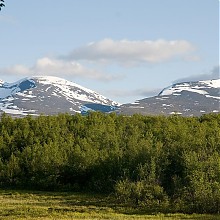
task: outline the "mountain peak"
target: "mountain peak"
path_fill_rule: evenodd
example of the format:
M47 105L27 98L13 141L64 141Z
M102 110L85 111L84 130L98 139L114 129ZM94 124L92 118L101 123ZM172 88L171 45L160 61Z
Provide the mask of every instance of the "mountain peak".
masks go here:
M211 80L200 81L194 82L187 82L177 83L162 90L159 94L159 96L174 95L178 95L182 92L192 92L204 95L207 94L207 89L220 89L220 79L213 79Z
M58 77L50 76L35 76L31 77L25 78L13 83L6 83L0 84L0 110L10 114L17 115L25 115L29 114L33 115L46 114L56 114L62 112L76 113L80 113L82 106L88 103L94 103L106 105L116 105L119 104L91 90L72 82Z
M141 113L139 114L162 115L167 115L178 114L184 116L198 116L203 114L212 113L216 113L220 112L220 78L211 80L177 83L170 86L162 90L157 96L143 99L139 100L132 104L126 104L119 107L118 113L128 114Z

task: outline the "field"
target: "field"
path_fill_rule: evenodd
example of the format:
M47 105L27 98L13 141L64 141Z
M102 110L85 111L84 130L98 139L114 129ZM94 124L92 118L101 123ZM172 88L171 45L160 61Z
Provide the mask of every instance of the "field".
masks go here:
M107 197L99 195L90 194L58 192L41 192L5 190L0 190L0 219L46 219L44 220L53 219L113 219L117 220L134 219L142 220L146 219L155 220L171 220L184 219L207 220L215 220L220 219L220 216L204 215L200 215L192 214L194 215L176 214L161 214L159 213L150 215L125 206L123 204L119 204L111 197Z

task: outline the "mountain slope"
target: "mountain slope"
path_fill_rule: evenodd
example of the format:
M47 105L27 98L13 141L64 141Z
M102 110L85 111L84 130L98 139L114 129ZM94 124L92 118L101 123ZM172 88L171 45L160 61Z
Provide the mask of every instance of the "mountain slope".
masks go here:
M143 99L139 100L134 103L125 104L120 106L118 112L120 114L128 114L130 115L135 113L156 115L161 114L166 115L177 114L185 116L198 116L207 113L216 112L220 112L220 79L211 80L194 82L188 82L175 84L161 91L157 96Z
M0 110L7 113L12 115L23 116L28 114L33 115L45 114L47 115L51 114L55 114L63 112L76 113L80 113L83 105L90 103L95 103L105 105L118 105L118 103L114 102L95 92L91 90L69 81L65 80L61 78L48 76L43 76L39 77L34 77L26 78L14 83L8 83L0 82Z

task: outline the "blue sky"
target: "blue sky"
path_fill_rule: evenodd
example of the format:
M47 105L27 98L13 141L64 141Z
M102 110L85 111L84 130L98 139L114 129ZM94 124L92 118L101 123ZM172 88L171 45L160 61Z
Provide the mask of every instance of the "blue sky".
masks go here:
M36 1L25 0L19 1L5 0L6 7L0 12L0 33L1 37L0 60L0 78L6 81L12 82L21 78L34 75L55 75L75 82L81 85L96 91L116 101L124 103L155 95L162 89L175 82L219 78L219 63L219 0L213 0L78 0L65 0L61 1L55 0Z

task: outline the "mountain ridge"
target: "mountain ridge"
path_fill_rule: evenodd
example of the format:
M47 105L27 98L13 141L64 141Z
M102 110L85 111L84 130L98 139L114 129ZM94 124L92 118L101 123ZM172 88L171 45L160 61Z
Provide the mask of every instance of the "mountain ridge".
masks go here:
M21 117L27 115L32 115L36 116L42 114L48 115L62 113L68 113L72 114L79 113L87 114L88 111L115 112L118 114L122 114L131 115L136 113L154 115L167 115L178 114L184 116L197 116L208 113L215 112L215 113L220 112L220 79L215 79L211 80L177 83L165 88L156 96L135 101L134 103L120 104L105 97L94 91L70 81L58 77L50 76L35 76L23 78L14 83L8 83L0 80L0 111L16 117Z

